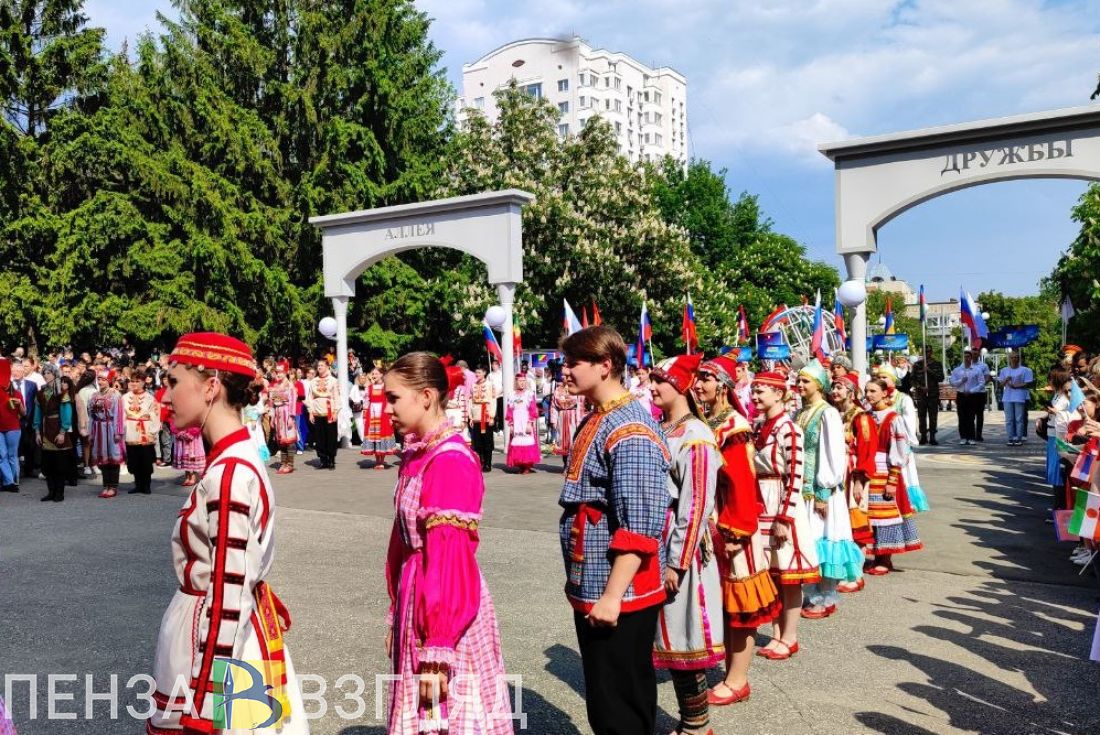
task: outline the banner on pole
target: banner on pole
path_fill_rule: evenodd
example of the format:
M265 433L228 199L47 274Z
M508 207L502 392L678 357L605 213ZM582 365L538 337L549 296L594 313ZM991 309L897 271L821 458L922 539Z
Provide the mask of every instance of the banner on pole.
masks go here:
M905 334L884 334L880 335L874 335L872 342L872 349L876 350L895 351L907 351L909 348L909 337Z
M1017 348L1025 346L1038 338L1040 329L1038 325L1018 325L1001 328L990 333L984 342L988 348Z
M765 332L757 334L757 356L763 360L783 360L789 358L791 354L790 346L785 342L782 332Z

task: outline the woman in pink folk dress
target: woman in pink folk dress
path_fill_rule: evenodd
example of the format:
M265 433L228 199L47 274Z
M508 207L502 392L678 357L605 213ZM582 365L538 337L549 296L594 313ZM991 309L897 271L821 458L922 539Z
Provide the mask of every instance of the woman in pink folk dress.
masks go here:
M476 559L484 484L478 459L445 415L447 394L464 380L460 367L445 367L435 356L418 351L399 358L384 376L388 410L396 427L405 437L405 448L395 495L396 516L385 569L391 602L386 643L395 677L389 695L388 734L399 735L446 732L467 735L513 735L514 729L497 623L492 600Z

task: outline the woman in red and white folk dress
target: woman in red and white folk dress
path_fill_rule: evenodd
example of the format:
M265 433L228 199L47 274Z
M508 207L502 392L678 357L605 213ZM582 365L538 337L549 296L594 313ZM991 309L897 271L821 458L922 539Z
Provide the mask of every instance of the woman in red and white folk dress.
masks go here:
M270 572L274 553L274 495L265 468L241 420L241 408L256 401L255 368L250 348L239 340L217 333L199 333L182 336L170 357L167 398L173 406L179 428L199 427L211 448L207 468L180 511L172 537L173 561L179 586L162 619L154 665L156 711L146 725L147 735L190 735L215 732L296 735L309 733L293 666L281 634L290 627L289 614L264 580ZM265 721L215 723L214 690L225 683L214 678L215 657L253 662L264 661L262 674L277 705L262 710L265 717L281 707L283 719L272 726L249 730Z
M841 413L845 426L848 460L845 487L854 542L865 551L873 545L874 537L868 516L868 502L870 482L876 471L875 457L878 443L877 427L872 416L862 408L860 401L861 393L858 373L845 372L843 376L834 380L831 391L831 401L836 409ZM837 586L838 592L849 593L861 591L866 583L862 577L856 582L842 582Z
M782 611L773 626L774 638L757 652L758 656L774 660L786 660L798 652L797 634L803 599L802 584L820 582L815 540L812 536L807 508L802 499L804 465L803 433L787 412L789 392L786 376L775 372L757 374L753 381L753 401L761 415L756 432L754 461L764 509L760 519L760 530L769 541L768 555L772 575L781 592Z
M364 392L364 405L363 416L364 426L363 433L362 454L375 456L375 470L383 470L387 468L385 457L396 452L396 444L391 419L385 410L386 401L382 370L376 365L369 374L369 384Z
M274 435L281 454L281 462L276 474L288 474L294 471L295 448L298 442L297 393L295 385L289 380L286 366L281 363L274 370L275 380L268 390L269 404Z
M583 397L570 394L564 382L559 382L554 390L551 403L551 407L554 415L556 442L552 453L563 457L563 462L568 458L573 442L575 432L586 413Z

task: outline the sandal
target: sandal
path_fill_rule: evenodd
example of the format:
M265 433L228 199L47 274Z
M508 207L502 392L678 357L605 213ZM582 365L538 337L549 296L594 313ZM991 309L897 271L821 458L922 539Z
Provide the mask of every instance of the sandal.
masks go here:
M117 490L113 488L107 488L101 492L98 496L100 498L114 498L117 494Z
M882 565L876 565L866 570L865 569L865 574L873 576L884 576L888 574L893 570L890 567Z

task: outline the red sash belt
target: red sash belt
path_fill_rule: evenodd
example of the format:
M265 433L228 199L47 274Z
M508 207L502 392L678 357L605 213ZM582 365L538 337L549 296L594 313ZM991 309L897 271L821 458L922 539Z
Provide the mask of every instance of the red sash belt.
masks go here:
M579 563L584 561L584 542L586 527L590 525L595 525L604 517L604 512L598 507L582 502L578 508L571 531L571 561Z

